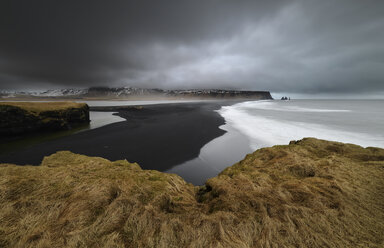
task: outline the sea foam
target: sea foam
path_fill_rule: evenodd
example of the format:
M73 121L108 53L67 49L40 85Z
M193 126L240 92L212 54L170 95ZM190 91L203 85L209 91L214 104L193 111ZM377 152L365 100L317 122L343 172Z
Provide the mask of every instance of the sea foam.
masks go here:
M316 123L303 122L299 121L292 121L292 118L289 118L289 112L304 112L325 113L340 112L340 116L344 113L350 112L350 110L312 108L308 108L299 106L287 106L279 104L275 101L254 101L236 104L231 106L225 106L218 110L219 114L225 118L227 124L238 130L249 138L251 148L254 149L276 145L288 144L292 140L297 140L306 137L312 137L329 140L357 144L365 147L370 146L384 147L384 141L383 136L377 135L372 135L364 132L364 126L361 127L361 132L352 132L336 129L332 126L327 124L326 120L320 124ZM285 116L269 114L272 111L278 111L285 112ZM282 117L278 120L276 116ZM345 125L350 125L346 121ZM256 110L264 110L262 111L254 111Z

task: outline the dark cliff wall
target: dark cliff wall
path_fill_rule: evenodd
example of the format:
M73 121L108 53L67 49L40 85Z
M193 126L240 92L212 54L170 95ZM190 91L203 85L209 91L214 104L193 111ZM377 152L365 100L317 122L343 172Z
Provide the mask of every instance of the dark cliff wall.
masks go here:
M262 100L266 100L273 99L269 91L198 91L194 92L182 92L175 94L170 94L171 96L175 96L175 97L179 96L184 97L208 98L208 99L212 98L229 99L247 99Z
M9 136L31 132L36 131L50 131L71 129L74 126L84 123L89 123L90 120L89 115L89 108L87 104L78 104L58 107L57 109L51 108L44 109L43 104L40 111L39 108L29 109L23 106L14 106L18 104L8 104L4 103L0 105L0 136ZM36 103L34 103L35 107Z
M94 87L89 89L87 93L82 96L85 97L102 97L125 98L149 98L153 97L170 98L187 98L220 99L249 99L262 100L273 99L269 91L249 91L231 90L209 89L175 90L147 89L131 88L118 88L98 87Z

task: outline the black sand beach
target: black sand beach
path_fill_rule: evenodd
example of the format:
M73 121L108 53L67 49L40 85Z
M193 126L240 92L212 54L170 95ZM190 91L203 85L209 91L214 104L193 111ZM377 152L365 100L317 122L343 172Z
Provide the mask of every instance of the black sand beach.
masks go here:
M127 120L99 128L78 133L72 135L14 150L10 152L0 154L0 163L12 163L22 165L26 164L39 165L44 157L58 151L67 150L77 153L92 156L98 156L113 160L126 159L131 162L137 162L144 169L152 169L163 171L170 169L174 166L197 157L202 146L226 132L217 128L224 123L224 119L214 111L224 105L234 104L233 100L226 102L215 102L181 103L143 106L143 109L121 108L117 107L105 109L106 111L117 110L119 115ZM99 107L99 111L104 110Z

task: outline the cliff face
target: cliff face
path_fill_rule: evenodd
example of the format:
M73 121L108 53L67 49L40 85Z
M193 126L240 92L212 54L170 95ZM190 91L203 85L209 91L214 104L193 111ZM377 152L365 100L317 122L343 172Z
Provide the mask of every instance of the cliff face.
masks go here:
M243 91L231 90L209 89L176 90L148 89L135 88L129 87L130 88L123 87L119 88L97 87L92 87L88 91L83 97L104 97L127 98L131 97L146 98L150 97L169 98L184 98L217 99L246 99L263 100L272 99L270 92L266 91Z
M247 99L262 100L273 99L268 91L246 91L234 90L212 89L201 89L179 90L149 89L144 88L128 87L92 87L87 89L73 89L51 90L43 92L0 92L0 97L4 97L4 99L12 98L21 99L84 99L130 99L139 100L162 99L183 99L187 98L204 99Z
M47 131L69 129L74 125L82 123L87 123L90 121L89 116L89 109L88 105L80 103L60 102L36 102L32 103L28 102L10 102L8 103L0 103L0 136L8 136L42 130Z
M262 100L266 100L273 99L269 91L247 91L225 90L182 90L180 91L172 91L168 92L168 96L195 98L220 99L243 99Z
M123 161L111 162L102 158L88 157L67 152L59 152L45 158L40 166L0 165L0 247L7 247L384 247L384 150L376 148L362 148L358 146L312 139L305 139L288 145L262 149L250 154L242 161L226 169L218 176L209 180L204 187L195 187L176 175L143 170L138 165Z

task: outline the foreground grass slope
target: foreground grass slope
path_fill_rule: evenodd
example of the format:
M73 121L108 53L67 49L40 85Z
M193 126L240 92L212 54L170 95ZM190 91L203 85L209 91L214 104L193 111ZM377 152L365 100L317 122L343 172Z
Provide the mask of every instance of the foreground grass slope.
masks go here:
M258 150L240 162L226 169L218 176L207 181L205 186L197 187L187 183L179 176L155 171L141 170L138 165L122 161L111 162L101 158L78 155L68 152L59 152L45 158L40 166L0 165L0 247L384 247L384 150L376 148L362 148L358 146L314 139L305 139L286 146L278 146Z
M88 105L84 103L66 102L0 102L0 136L10 136L25 133L44 130L45 131L53 131L66 129L70 129L73 125L77 125L83 123L89 123L89 109Z

